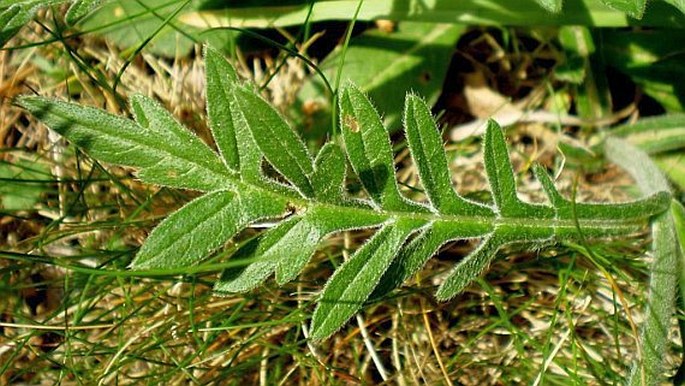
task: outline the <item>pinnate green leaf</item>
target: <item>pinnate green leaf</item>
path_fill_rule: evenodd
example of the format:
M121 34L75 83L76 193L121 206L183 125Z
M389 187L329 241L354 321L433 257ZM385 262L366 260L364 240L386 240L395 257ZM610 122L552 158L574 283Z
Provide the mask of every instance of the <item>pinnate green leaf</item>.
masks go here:
M314 171L311 178L312 183L315 193L317 199L327 202L339 202L343 200L343 188L346 169L346 162L345 157L337 144L330 142L321 148L315 160Z
M145 128L127 119L115 116L101 110L80 105L41 97L23 97L17 100L17 104L28 110L51 128L84 149L92 156L101 161L139 168L138 175L143 181L160 185L204 191L216 190L230 186L230 174L215 154L199 146L197 140L187 146L178 146L178 140L169 135L165 135L161 128ZM155 118L147 117L153 123Z
M397 187L390 137L369 99L351 83L342 88L338 97L344 153L334 141L324 145L313 162L302 140L252 86L241 85L233 68L221 55L207 47L205 53L207 68L208 117L219 155L179 123L155 101L141 96L132 97L131 105L136 121L120 118L99 110L39 97L21 97L17 103L99 160L137 168L139 178L152 183L209 192L164 219L152 232L131 265L139 269L175 269L194 265L212 254L244 228L265 219L274 222L274 227L241 246L232 257L245 266L225 271L216 284L216 292L238 292L253 289L274 273L278 285L294 279L305 267L323 239L332 233L371 227L382 227L332 275L322 292L312 319L312 338L322 340L336 331L363 306L371 294L375 300L417 273L442 245L456 239L482 239L479 247L458 263L438 290L437 299L446 300L457 295L485 270L503 244L630 235L641 229L649 218L660 215L669 207L670 195L662 188L666 182L636 173L639 184L653 187L649 197L638 201L616 204L576 203L560 195L546 171L535 165L534 171L548 196L549 204L531 204L518 199L515 178L502 128L493 121L488 123L483 143L484 161L494 200L494 208L461 198L453 188L442 140L427 105L417 96L406 97L405 116L407 143L429 201L426 206L405 198ZM347 197L344 187L346 177L345 155L372 202ZM293 187L270 181L261 169L265 158ZM629 171L636 172L634 165L625 164ZM623 150L622 157L631 156Z
M218 51L206 45L205 50L206 84L207 104L207 114L210 128L220 153L225 163L231 170L239 171L240 158L233 119L231 103L233 99L233 90L239 81L235 70Z
M490 209L478 204L465 200L456 193L452 185L441 137L428 107L420 97L408 94L405 103L404 121L407 140L423 186L432 205L439 213L450 214L494 215Z
M395 257L400 248L410 234L422 224L415 221L400 221L386 225L379 231L346 262L337 270L326 285L320 296L317 307L313 313L311 335L313 340L321 340L327 338L335 332L361 308L364 302L374 290L382 275Z
M457 265L449 275L443 282L436 293L436 298L442 301L449 300L458 294L468 285L483 272L494 258L497 251L504 242L495 234L491 234L482 240L479 246L462 260Z
M265 195L259 191L244 191L237 193L222 190L212 192L192 201L162 221L151 233L132 263L133 269L165 269L187 267L199 262L225 243L240 230L258 220L277 217L285 214L287 202L272 195Z
M271 164L306 197L313 197L315 192L309 177L313 171L312 160L302 140L289 126L272 106L251 89L244 87L236 87L234 91L238 102L237 104L242 111L244 120L260 150Z
M413 211L418 210L418 206L410 204L400 193L396 182L392 149L388 133L375 109L364 93L352 84L347 84L340 92L339 100L342 132L347 154L353 168L371 199L382 208L389 210L404 210Z

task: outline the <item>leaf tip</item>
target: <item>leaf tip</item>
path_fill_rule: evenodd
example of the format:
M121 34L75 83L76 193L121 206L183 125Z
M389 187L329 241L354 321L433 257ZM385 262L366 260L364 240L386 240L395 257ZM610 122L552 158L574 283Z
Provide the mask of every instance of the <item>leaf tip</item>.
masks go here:
M150 270L156 268L161 268L153 265L153 256L145 252L145 244L136 254L133 259L129 264L127 269L132 270L137 270L141 271Z
M40 96L36 96L30 95L28 96L21 96L17 97L13 100L13 104L29 112L40 119L43 116L49 113L51 100L47 98Z
M671 207L672 199L673 198L671 192L667 191L660 191L654 194L655 198L655 200L659 209L664 209L661 211L665 211L667 210Z
M487 119L486 130L485 132L487 137L488 134L492 136L499 133L503 135L503 131L502 127L498 124L498 122L491 118Z
M465 285L457 286L458 287L449 288L444 283L439 286L438 290L436 291L435 296L436 300L442 302L446 302L450 300L463 291Z
M208 81L219 82L219 79L224 77L231 82L238 82L239 79L235 68L226 58L221 52L209 44L204 44L202 51L206 69Z
M360 95L364 95L363 91L359 87L356 83L349 79L346 79L340 87L339 96L339 103L342 103L345 98L352 98Z
M205 43L202 48L202 54L205 61L212 60L214 60L221 57L221 56L217 50L209 44Z
M315 342L320 342L326 340L342 328L348 321L333 328L326 324L321 321L321 312L319 312L320 308L319 309L318 305L312 317L310 328L310 339Z

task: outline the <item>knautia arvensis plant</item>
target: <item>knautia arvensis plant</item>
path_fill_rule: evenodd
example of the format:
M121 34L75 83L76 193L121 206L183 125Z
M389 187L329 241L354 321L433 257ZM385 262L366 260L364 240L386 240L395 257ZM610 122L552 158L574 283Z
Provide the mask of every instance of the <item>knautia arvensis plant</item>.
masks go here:
M503 132L496 122L489 121L483 142L484 163L492 195L491 205L464 199L453 188L441 137L428 107L419 96L407 94L404 115L406 139L428 202L420 203L406 198L398 189L390 138L371 102L354 84L345 84L338 94L341 135L325 144L314 158L298 135L254 88L239 79L234 69L216 50L205 49L207 115L218 153L181 125L168 112L150 98L138 95L130 100L135 121L76 104L34 96L21 98L16 102L97 160L136 168L138 178L150 184L206 192L167 217L150 234L131 264L134 269L167 269L191 267L221 248L236 234L252 224L266 220L277 224L236 251L231 258L251 258L249 265L224 271L214 287L222 293L249 291L273 275L279 285L297 278L324 238L338 232L373 227L376 233L336 270L319 295L311 323L311 337L317 341L329 337L354 315L372 294L386 293L416 273L447 241L480 238L479 246L456 265L435 293L439 300L451 299L486 269L500 248L506 244L603 238L631 235L643 228L650 216L663 212L670 204L669 194L663 191L638 201L618 204L575 203L560 195L546 171L535 165L534 172L549 199L549 204L530 204L517 198L515 179ZM345 180L353 173L366 191L366 199L352 198L345 189ZM263 171L265 161L280 175L277 180Z

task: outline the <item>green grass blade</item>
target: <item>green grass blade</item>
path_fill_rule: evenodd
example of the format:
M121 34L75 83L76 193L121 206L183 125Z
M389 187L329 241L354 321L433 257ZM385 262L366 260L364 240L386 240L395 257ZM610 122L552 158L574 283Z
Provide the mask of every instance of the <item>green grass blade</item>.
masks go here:
M231 103L233 99L232 91L238 82L238 77L234 69L219 52L209 46L205 46L206 89L207 99L207 114L210 128L218 149L225 163L231 170L238 171L240 166L240 159L235 129L231 112Z
M632 124L619 126L610 132L610 136L621 137L649 154L654 154L676 150L685 148L685 114L668 114L655 117L644 118Z
M417 205L412 205L399 192L395 176L393 155L388 133L374 107L365 95L355 86L348 83L341 90L339 98L342 133L347 154L352 166L372 200L382 208L389 210L416 210Z
M66 102L39 97L23 97L17 100L18 105L28 110L35 116L42 120L46 125L85 150L92 156L102 161L139 168L138 176L144 181L155 184L204 191L209 191L231 186L231 175L222 164L218 157L192 147L176 147L176 142L161 134L141 127L129 120L109 114L101 110Z
M404 119L406 136L411 153L419 173L421 182L430 201L434 208L440 213L446 214L493 215L492 211L486 207L466 200L459 196L453 188L441 137L428 107L420 97L409 94L406 96Z
M312 160L302 140L290 127L273 107L251 89L239 87L234 90L236 94L237 104L242 112L244 121L251 132L253 138L268 161L306 197L314 197L314 189L309 177L313 171Z
M683 312L685 303L685 207L679 202L673 199L671 209L671 214L673 219L676 235L678 242L678 267L677 276L679 291L679 295L677 301L678 312ZM677 372L672 379L674 384L681 385L685 382L685 355L681 354L681 363ZM685 321L679 316L678 321L680 328L680 337L681 343L685 343Z
M325 339L341 328L361 307L377 285L382 275L391 263L402 245L413 230L420 226L420 223L399 221L385 226L380 230L346 262L335 272L322 291L319 301L312 318L311 331L311 337L315 340L321 340Z
M495 257L497 251L504 242L495 234L491 234L483 239L478 247L461 261L457 265L439 287L436 293L437 300L445 301L450 299L462 292L466 286L479 277Z
M210 192L192 201L162 221L151 233L132 263L132 269L170 269L194 265L203 259L226 242L239 231L251 223L262 219L280 216L286 211L286 201L260 195L258 191L238 194L225 191Z

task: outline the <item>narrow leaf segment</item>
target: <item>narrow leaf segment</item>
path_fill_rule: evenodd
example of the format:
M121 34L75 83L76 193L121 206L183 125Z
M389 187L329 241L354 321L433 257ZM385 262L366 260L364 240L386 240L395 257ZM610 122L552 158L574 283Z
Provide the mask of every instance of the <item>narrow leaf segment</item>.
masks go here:
M334 273L319 297L312 321L312 338L325 339L343 326L370 299L378 299L415 274L447 242L460 239L481 239L480 246L457 265L437 291L439 300L451 299L485 271L503 245L511 243L600 238L631 235L645 226L649 218L666 210L670 203L669 192L656 191L643 200L618 204L575 203L561 196L548 174L540 166L533 169L549 199L549 204L530 204L517 198L516 181L502 129L493 121L488 123L483 145L485 167L495 203L491 206L462 198L453 187L442 140L428 107L418 96L407 95L404 114L405 132L428 202L418 202L405 197L398 188L390 138L369 98L351 83L340 90L339 101L342 143L327 142L313 160L299 136L252 86L241 83L234 68L215 50L205 49L208 119L218 154L173 119L159 104L145 97L133 97L131 103L136 121L117 117L100 110L38 97L22 97L16 102L53 129L101 161L134 167L142 180L154 184L208 192L176 211L154 229L131 265L138 269L180 268L205 260L243 229L265 219L276 225L237 249L232 258L245 263L243 267L225 271L215 285L218 293L248 291L274 275L278 284L284 284L298 276L328 234L364 228L377 228L377 232ZM357 176L368 196L352 198L344 188L349 173ZM545 1L547 7L554 10L561 2Z

